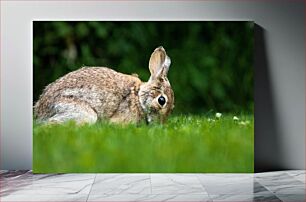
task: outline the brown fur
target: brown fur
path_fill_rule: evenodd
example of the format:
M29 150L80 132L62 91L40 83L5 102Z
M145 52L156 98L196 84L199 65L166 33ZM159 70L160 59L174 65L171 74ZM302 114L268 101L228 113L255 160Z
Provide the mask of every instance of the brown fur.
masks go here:
M174 101L174 96L169 82L166 76L170 65L170 59L163 48L159 47L152 53L149 65L151 76L148 82L143 82L135 75L126 75L105 67L85 67L65 75L46 87L34 107L34 113L37 119L43 122L51 122L60 123L70 120L74 120L79 123L94 123L99 119L105 119L113 122L126 123L131 122L138 123L144 120L150 122L158 118L162 123L172 110ZM157 103L157 97L160 95L167 97L167 103L163 107Z

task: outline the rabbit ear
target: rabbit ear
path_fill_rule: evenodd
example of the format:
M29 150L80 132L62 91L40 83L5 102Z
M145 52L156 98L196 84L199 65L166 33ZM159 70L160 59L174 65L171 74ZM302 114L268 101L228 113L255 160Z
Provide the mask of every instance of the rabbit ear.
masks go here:
M149 62L149 68L151 75L150 79L154 79L158 78L162 76L166 77L170 66L171 62L170 58L167 55L165 49L161 46L157 48L156 48L152 54L151 55Z

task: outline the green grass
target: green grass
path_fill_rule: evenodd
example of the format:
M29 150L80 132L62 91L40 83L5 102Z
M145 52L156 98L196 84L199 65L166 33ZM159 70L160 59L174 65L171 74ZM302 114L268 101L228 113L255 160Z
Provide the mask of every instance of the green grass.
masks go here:
M33 170L36 173L42 173L55 172L59 173L74 172L119 172L123 173L130 172L205 172L241 172L248 173L254 171L254 121L253 116L245 116L239 117L240 121L233 121L232 115L226 115L215 121L210 121L208 116L177 116L171 117L165 125L142 125L138 126L132 125L119 125L107 123L98 123L94 125L86 125L78 126L73 123L68 123L64 125L44 125L34 124L33 133L34 156L33 154ZM238 123L241 121L248 121L250 123L243 125Z

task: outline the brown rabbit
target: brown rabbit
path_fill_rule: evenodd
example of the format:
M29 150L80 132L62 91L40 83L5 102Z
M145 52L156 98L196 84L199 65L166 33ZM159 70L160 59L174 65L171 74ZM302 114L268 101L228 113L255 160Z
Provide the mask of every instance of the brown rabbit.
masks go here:
M85 67L69 73L50 84L46 87L34 107L34 114L38 121L45 122L61 123L70 120L74 120L78 123L95 123L98 119L121 123L138 123L143 120L149 123L153 121L159 121L163 123L174 107L174 95L167 77L167 75L171 61L167 55L163 47L157 47L150 57L149 68L151 75L148 82L143 82L136 76L123 74L105 67Z

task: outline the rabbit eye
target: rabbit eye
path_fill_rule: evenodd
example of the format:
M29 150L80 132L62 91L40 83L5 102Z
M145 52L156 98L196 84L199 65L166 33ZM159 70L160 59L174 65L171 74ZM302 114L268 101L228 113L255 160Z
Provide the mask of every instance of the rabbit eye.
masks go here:
M162 96L161 95L158 99L158 103L162 106L164 105L166 101L164 97Z

